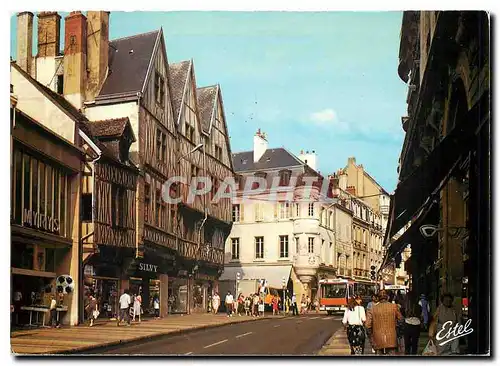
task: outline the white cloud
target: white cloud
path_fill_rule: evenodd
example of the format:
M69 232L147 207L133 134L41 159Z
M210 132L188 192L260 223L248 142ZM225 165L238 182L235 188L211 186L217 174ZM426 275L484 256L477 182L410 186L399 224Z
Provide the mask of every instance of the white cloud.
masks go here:
M320 111L312 113L310 116L310 120L318 124L330 124L334 123L337 119L337 117L336 112L332 109L325 109Z
M320 111L315 112L311 113L309 117L309 121L319 126L330 127L334 127L340 129L345 130L349 129L349 125L339 119L335 110L330 108L327 108Z

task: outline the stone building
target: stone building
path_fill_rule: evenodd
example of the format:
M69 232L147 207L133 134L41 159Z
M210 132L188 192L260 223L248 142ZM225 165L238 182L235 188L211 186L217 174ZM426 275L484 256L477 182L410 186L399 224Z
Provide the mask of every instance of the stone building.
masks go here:
M463 320L470 319L473 332L467 336L467 353L484 353L490 350L490 332L491 250L491 198L490 183L491 125L489 101L490 97L490 57L489 18L486 12L464 11L406 11L402 21L398 74L408 86L408 114L402 118L402 127L406 133L400 157L399 183L391 200L390 218L385 239L387 250L385 265L401 261L401 251L410 244L412 253L406 267L411 275L412 288L415 294L425 293L431 298L433 308L438 304L440 295L448 291L454 296L456 308ZM395 241L394 234L406 225L410 227Z
M389 209L389 195L385 190L364 168L362 164L357 165L355 157L350 157L345 168L340 170L338 174L344 182L344 188L349 192L353 199L354 218L353 227L354 232L353 237L353 243L355 250L356 275L358 276L371 278L372 265L377 273L381 266L383 258L383 240L387 224ZM394 284L394 273L388 273L387 276L386 284Z

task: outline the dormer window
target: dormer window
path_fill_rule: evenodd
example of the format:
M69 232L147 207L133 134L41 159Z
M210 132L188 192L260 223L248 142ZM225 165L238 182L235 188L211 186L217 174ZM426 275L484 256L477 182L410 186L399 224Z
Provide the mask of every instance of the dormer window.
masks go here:
M290 184L291 172L292 171L287 170L283 170L279 172L280 181L279 182L279 186L287 186Z

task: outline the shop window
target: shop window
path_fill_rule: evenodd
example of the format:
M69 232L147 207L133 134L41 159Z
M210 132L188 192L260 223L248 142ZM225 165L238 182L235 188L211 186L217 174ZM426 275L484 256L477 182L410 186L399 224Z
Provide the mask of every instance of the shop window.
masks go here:
M240 245L240 239L238 238L231 238L231 258L232 260L236 260L239 259Z
M56 249L52 248L46 248L45 251L45 271L50 272L56 272Z
M30 227L37 230L41 230L65 236L66 232L65 224L67 191L67 176L60 168L47 164L32 156L15 146L12 170L12 200L11 205L13 222L19 225ZM39 219L42 215L46 215L47 219L43 221Z
M82 221L87 222L93 221L92 220L92 194L90 193L86 193L82 194Z
M283 236L279 236L280 244L280 258L288 258L289 254L289 246L288 235L281 235Z

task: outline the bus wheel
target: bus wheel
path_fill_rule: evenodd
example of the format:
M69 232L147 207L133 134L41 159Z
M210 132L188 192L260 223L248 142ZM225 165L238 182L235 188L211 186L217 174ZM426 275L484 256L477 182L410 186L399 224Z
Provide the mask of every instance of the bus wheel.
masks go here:
M327 315L330 315L328 316L333 315L333 311L327 311Z

